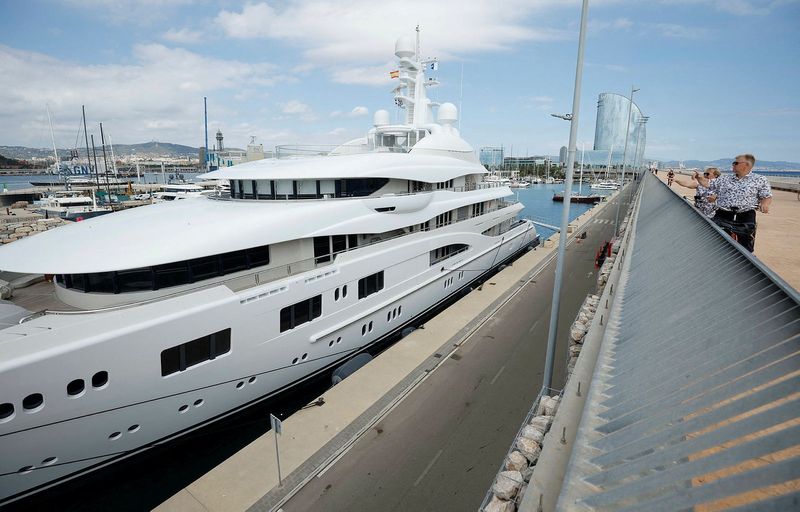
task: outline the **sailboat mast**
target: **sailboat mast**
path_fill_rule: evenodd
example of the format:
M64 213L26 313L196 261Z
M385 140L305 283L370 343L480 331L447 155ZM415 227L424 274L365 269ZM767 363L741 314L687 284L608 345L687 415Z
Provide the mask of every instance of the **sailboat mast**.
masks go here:
M107 163L105 145L102 122L101 124L100 122L101 140L103 154L104 168L105 181L106 183L107 199L110 200L110 188L109 183Z
M53 147L55 160L54 174L61 174L60 163L55 142L54 137L51 118L49 110L49 107L46 103L46 109L50 131L51 139ZM63 176L65 183L66 185L66 176Z
M97 190L99 190L100 186L100 184L98 172L98 168L96 150L94 142L93 133L91 136L91 140L92 152L94 159L95 163L95 167L96 183Z
M87 164L89 168L90 175L91 175L92 169L91 154L89 151L89 139L86 125L85 110L85 106L82 105L82 117L85 139L86 148L87 154ZM96 182L99 187L99 178L97 174L97 169L95 164L95 172ZM93 144L93 137L92 139L92 146Z

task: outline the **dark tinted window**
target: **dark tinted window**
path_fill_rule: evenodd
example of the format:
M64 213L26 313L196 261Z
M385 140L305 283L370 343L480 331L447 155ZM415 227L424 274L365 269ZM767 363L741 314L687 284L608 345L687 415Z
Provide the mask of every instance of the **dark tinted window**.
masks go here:
M247 254L249 262L250 268L266 265L270 262L269 246L262 246L260 247L252 248L247 250Z
M188 262L184 261L180 262L159 265L154 267L155 279L155 289L165 288L182 285L189 283Z
M230 351L231 343L231 330L230 328L172 347L161 352L161 362L162 376L166 376L176 372L183 371L193 366L215 358Z
M99 272L95 273L87 274L88 286L88 291L96 293L115 293L114 272Z
M215 255L206 257L194 259L189 261L191 269L193 281L197 281L215 277L220 275L219 257Z
M117 272L117 285L120 293L132 292L149 290L153 289L154 283L153 272L151 268L140 268L138 269L123 270Z
M347 250L347 235L335 235L332 237L333 253L339 253Z
M227 253L221 255L221 262L224 275L225 274L231 273L247 269L247 259L245 251L235 251Z
M382 271L359 280L358 286L359 288L359 299L362 299L383 289L384 285L384 272Z
M330 237L326 236L320 237L314 237L313 242L314 250L314 254L316 263L320 263L327 262L331 260L330 253Z
M280 331L283 332L315 319L321 315L321 302L322 304L321 294L284 308L280 311Z

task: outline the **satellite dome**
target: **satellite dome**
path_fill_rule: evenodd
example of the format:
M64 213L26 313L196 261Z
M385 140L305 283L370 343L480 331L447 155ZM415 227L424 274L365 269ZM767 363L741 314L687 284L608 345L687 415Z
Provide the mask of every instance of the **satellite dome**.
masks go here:
M458 119L458 111L456 106L451 103L447 102L440 105L438 111L438 122L441 124L454 124Z
M399 59L404 57L409 58L414 56L416 52L415 49L415 43L411 38L407 37L401 37L396 41L395 48L395 54Z
M383 109L375 111L373 119L374 121L373 123L376 127L380 126L384 126L390 124L390 113L386 110Z

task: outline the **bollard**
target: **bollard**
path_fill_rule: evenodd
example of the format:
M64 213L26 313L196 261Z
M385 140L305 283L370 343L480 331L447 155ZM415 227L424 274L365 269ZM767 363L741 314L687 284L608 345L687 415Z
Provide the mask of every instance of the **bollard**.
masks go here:
M577 389L576 396L581 396L581 382L579 381L577 385Z
M561 444L566 444L566 436L565 438L566 431L566 427L563 427L561 439L560 440Z
M603 315L601 315L600 320L600 325L603 325Z

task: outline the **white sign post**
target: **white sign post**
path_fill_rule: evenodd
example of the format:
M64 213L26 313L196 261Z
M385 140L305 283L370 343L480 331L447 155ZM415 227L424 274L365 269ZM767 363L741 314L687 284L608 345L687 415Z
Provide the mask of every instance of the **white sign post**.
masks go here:
M282 425L280 419L270 413L271 430L273 430L275 438L275 442L277 465L279 484L279 486L282 486L282 482L280 466L280 462L278 444L278 434L282 434Z

